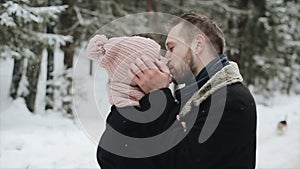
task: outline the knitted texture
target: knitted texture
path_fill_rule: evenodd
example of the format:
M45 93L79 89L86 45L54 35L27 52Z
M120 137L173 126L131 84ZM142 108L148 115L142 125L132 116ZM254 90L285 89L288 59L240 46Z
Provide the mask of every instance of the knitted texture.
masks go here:
M108 88L108 92L110 103L119 107L130 106L135 105L139 105L139 100L145 95L137 85L132 82L133 74L130 73L130 64L135 62L136 58L145 57L149 59L154 62L155 58L160 58L160 45L151 39L137 36L127 37L116 37L108 39L105 35L95 35L89 42L87 48L88 57L99 62L101 67L102 67L107 71L109 78Z

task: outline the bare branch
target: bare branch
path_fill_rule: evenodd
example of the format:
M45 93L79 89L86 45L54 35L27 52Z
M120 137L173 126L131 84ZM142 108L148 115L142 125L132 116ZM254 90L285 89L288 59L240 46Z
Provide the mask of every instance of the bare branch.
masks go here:
M228 6L228 5L220 0L214 0L212 1L197 1L196 4L201 5L208 6L212 6L216 5L222 8L226 11L232 13L242 15L248 15L252 13L252 11L250 10L242 10Z
M241 15L248 15L252 13L252 11L250 10L242 10L232 7L229 6L223 2L219 0L211 0L209 1L195 1L195 3L193 4L189 4L192 6L198 5L205 6L211 8L215 8L213 7L218 6L228 12ZM192 9L182 6L180 6L175 3L173 3L168 1L164 1L161 3L163 3L170 6L180 10L187 11L191 10Z
M78 7L76 6L73 7L73 8L76 14L78 21L80 25L88 25L89 24L87 20L85 21L82 16Z
M112 14L116 17L121 17L127 15L127 12L122 9L119 5L118 3L117 3L113 0L112 0L111 5L112 10Z
M243 15L248 15L252 13L252 11L250 10L242 10L228 6L228 5L220 1L211 1L215 3L214 4L219 6L225 10L225 11L236 14Z
M62 29L62 30L58 32L64 34L66 33L67 34L73 34L73 33L76 28L77 27L79 27L77 26L81 24L77 21L78 22L76 22L70 27L66 29Z
M114 17L110 15L103 14L98 12L89 10L89 9L80 8L78 9L82 12L80 13L91 15L91 16L103 18L108 19L114 19Z
M167 1L163 1L160 3L167 5L171 7L173 7L177 9L185 11L189 11L190 9L183 6L180 6L175 3Z

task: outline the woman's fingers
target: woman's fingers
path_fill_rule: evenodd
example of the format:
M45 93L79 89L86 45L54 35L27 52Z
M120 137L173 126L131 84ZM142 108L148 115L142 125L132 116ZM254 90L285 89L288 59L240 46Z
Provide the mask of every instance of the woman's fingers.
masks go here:
M141 58L137 58L135 62L136 65L140 70L142 72L148 69L148 67L147 66Z
M146 93L162 88L168 87L172 79L169 74L169 70L167 66L157 60L156 60L154 64L150 59L144 58L143 59L140 58L136 59L135 63L131 63L130 68L131 72L134 74L133 81L134 82Z
M143 56L142 55L141 59L143 62L147 67L147 68L152 69L158 69L158 67L152 62L154 61L149 60L151 59L146 58Z
M128 79L129 77L128 81L129 80L131 85L135 86L138 84L134 81L140 80L139 79L136 75L137 74L133 73L133 72L130 68L127 73L128 73Z
M160 61L157 59L156 58L155 63L160 70L165 73L170 74L170 72L168 66L164 63Z
M134 63L131 63L130 66L131 73L132 73L134 77L138 79L142 76L142 72L138 66Z

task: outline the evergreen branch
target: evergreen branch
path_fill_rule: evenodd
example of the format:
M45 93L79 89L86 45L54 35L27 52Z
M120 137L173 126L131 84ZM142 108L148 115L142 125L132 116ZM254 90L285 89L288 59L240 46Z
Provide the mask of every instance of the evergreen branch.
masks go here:
M65 35L52 34L48 33L44 33L31 31L30 33L34 36L35 36L36 39L41 42L46 44L47 45L54 46L55 44L59 44L63 46L66 45L66 42L71 42L73 41L73 37L69 35L65 36Z
M40 7L36 7L24 6L24 8L31 12L39 15L48 14L50 14L48 13L55 15L53 14L58 14L64 11L68 8L68 5L62 5L60 6L52 6Z
M11 1L8 1L2 5L5 9L6 7L7 16L14 18L14 22L16 22L14 16L23 20L24 23L32 22L41 23L43 22L43 18L40 16L32 12L27 10L25 5L20 5Z
M25 34L27 35L26 37L22 37L22 39L26 39L30 45L28 46L32 47L36 45L50 46L51 47L55 45L55 44L59 44L63 46L66 45L66 42L71 42L73 41L73 37L70 35L65 35L48 33L40 32L29 30L23 30L24 32L24 36Z

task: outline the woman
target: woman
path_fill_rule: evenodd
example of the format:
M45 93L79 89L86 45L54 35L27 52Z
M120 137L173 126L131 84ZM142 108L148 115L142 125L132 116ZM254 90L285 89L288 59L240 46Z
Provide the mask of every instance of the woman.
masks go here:
M166 60L161 57L159 44L151 39L137 36L127 37L117 37L108 39L105 35L95 35L89 42L87 49L89 58L98 61L101 67L105 68L109 76L108 93L110 102L112 106L106 121L106 129L100 140L97 153L97 159L101 169L127 169L144 168L148 169L161 168L160 162L161 158L158 156L145 155L141 158L140 154L146 153L146 147L139 147L126 139L122 136L133 138L146 138L157 135L163 130L168 128L168 125L158 124L163 119L176 120L171 118L167 118L168 114L163 112L178 107L171 94L168 94L167 103L164 108L160 109L158 105L162 105L160 100L151 100L151 96L145 94L132 80L134 76L130 69L131 64L138 58L142 58L148 64L148 68L157 69L162 64L166 64ZM133 126L137 123L143 123L137 133ZM122 133L113 129L123 127ZM163 92L170 92L170 90L160 90ZM165 72L169 74L169 70L161 70ZM171 122L164 121L168 124L171 124ZM157 126L157 128L149 127L151 126ZM153 95L160 94L154 92Z

